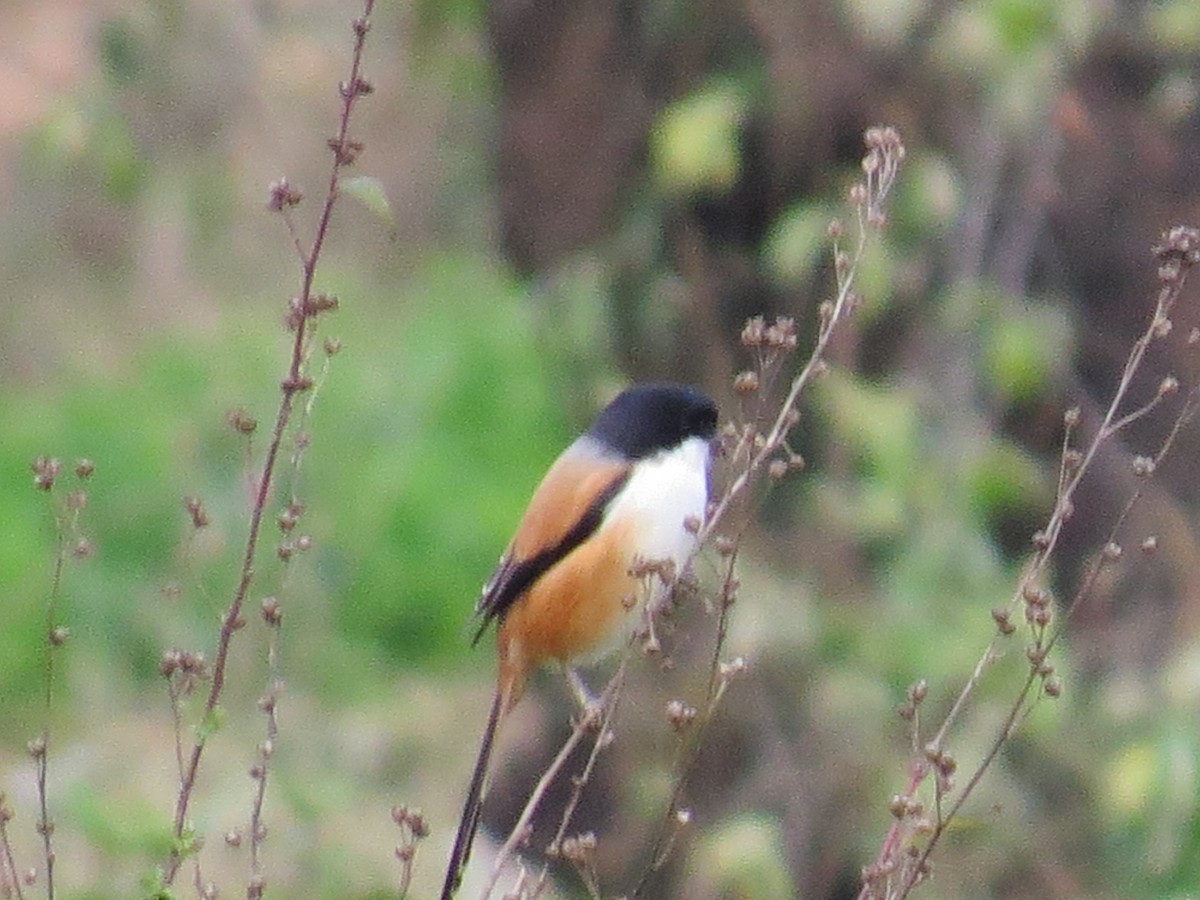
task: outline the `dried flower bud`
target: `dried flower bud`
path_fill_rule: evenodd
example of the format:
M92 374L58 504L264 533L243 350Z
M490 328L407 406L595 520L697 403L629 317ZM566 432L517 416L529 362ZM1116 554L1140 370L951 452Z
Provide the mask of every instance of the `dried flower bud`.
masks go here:
M345 167L353 164L362 152L365 145L359 141L334 137L327 140L327 145L334 154L336 166Z
M294 207L302 201L303 197L301 192L288 183L286 179L282 178L271 183L269 189L268 209L273 212L280 212L286 209Z
M311 378L301 375L294 378L290 376L281 381L280 386L285 393L292 394L302 392L309 390L313 387L313 382Z
M588 865L594 854L597 843L596 838L593 832L587 832L582 834L564 839L561 846L561 853L564 858L576 864Z
M1105 562L1115 562L1121 558L1123 551L1121 546L1117 542L1110 541L1104 545L1101 552L1102 558Z
M414 808L409 811L408 820L409 827L414 837L418 839L422 839L428 836L430 832L428 824L425 820L422 812L420 808Z
M90 459L86 458L82 458L76 461L74 470L76 477L81 480L85 480L89 478L93 475L95 468L94 462Z
M697 709L679 700L672 700L667 703L666 712L668 722L675 732L682 732L693 723L697 715Z
M1073 428L1078 426L1081 420L1081 409L1077 406L1073 406L1064 413L1064 423L1069 428Z
M359 96L372 94L374 90L373 85L368 81L360 76L353 79L348 83L345 82L341 83L340 87L344 95L354 95Z
M281 624L282 618L282 614L280 601L276 597L270 596L263 599L261 603L261 611L264 622L271 626L277 626Z
M340 307L338 297L321 292L310 294L303 304L303 312L306 317L313 318L324 312L335 311Z
M169 678L180 668L181 662L181 652L176 649L171 649L163 652L160 661L159 671L164 677Z
M759 389L759 377L757 373L752 371L743 371L736 376L734 380L734 389L736 393L743 394L753 393Z
M775 323L768 330L769 342L774 346L786 350L794 349L798 341L798 333L794 317L776 317Z
M1061 679L1055 675L1047 678L1043 681L1043 690L1048 697L1053 698L1057 698L1061 695L1062 689L1062 684Z
M210 518L200 499L192 496L184 497L184 505L189 514L194 528L198 529L206 527L210 524Z
M1159 276L1162 281L1172 281L1180 277L1183 270L1190 267L1200 260L1200 233L1197 229L1185 226L1174 226L1163 234L1158 244L1152 249L1160 263Z
M730 680L744 674L747 668L746 660L742 657L738 656L727 662L720 663L718 670L720 677L725 680Z
M249 435L254 433L257 427L257 420L247 412L244 408L238 407L228 412L226 417L229 425L237 432L244 435Z
M915 705L919 705L924 700L927 695L927 683L923 678L910 685L906 692L907 699Z
M1012 634L1015 630L1016 626L1012 624L1008 610L1003 608L995 608L991 612L992 617L996 624L1000 634L1007 636Z
M757 316L747 320L741 334L741 341L744 346L749 347L757 347L762 345L764 338L766 328L765 319L761 316Z
M1158 539L1156 535L1148 535L1142 542L1140 548L1143 553L1147 555L1151 555L1155 553L1158 547Z
M1155 463L1153 459L1146 456L1139 455L1134 457L1132 464L1132 469L1135 476L1142 477L1146 477L1154 473Z
M1041 608L1048 606L1050 599L1050 595L1045 589L1032 585L1026 585L1022 590L1022 598L1030 606Z
M186 673L199 676L204 676L207 672L207 662L202 652L184 651L180 653L180 668Z
M323 343L323 349L326 356L331 357L338 354L342 350L342 345L340 339L333 337L326 337Z
M35 458L31 463L31 468L34 474L34 482L35 488L41 491L50 491L62 465L58 459L43 456Z

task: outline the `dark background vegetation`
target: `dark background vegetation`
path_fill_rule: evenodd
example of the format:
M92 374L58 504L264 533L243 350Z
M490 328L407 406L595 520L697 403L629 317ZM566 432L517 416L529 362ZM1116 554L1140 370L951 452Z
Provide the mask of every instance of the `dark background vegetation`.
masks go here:
M345 199L317 285L342 301L321 329L343 341L307 421L313 444L282 484L303 498L314 547L282 573L267 542L254 592L284 602L282 734L266 809L268 882L276 896L385 897L395 874L391 804L421 805L434 831L418 855L415 896L429 896L440 871L490 693L491 650L468 650L465 617L539 472L612 390L631 379L674 377L708 388L734 417L730 377L747 363L736 337L748 314L795 315L808 335L830 282L825 226L843 207L869 124L898 126L910 151L884 240L860 278L865 307L833 349L834 371L809 398L799 435L810 468L774 490L749 537L730 645L752 669L730 692L692 783L695 824L654 893L673 897L849 897L889 822L885 801L904 784L906 732L892 711L913 679L929 679L931 716L944 709L993 632L988 610L1010 596L1032 532L1051 507L1063 408L1102 409L1152 304L1152 243L1167 225L1200 220L1200 7L1191 0L582 1L380 3L368 43L366 72L375 85L352 130L368 146L357 167L385 184L394 224ZM51 789L62 897L126 897L165 855L175 780L171 716L157 661L167 646L210 651L232 590L249 507L247 445L225 423L230 408L271 419L288 346L280 322L298 272L285 228L266 209L267 183L284 174L315 198L322 185L355 4L301 0L249 4L3 0L0 46L0 789L8 794L21 863L37 865L33 783L24 745L42 728L43 625L56 543L49 503L31 487L27 461L40 454L96 460L84 528L96 555L67 569L61 618L70 628L52 711ZM1157 535L1160 553L1124 563L1083 606L1056 661L1066 694L1034 711L936 856L930 897L1185 897L1200 883L1200 672L1195 427L1140 507L1126 542ZM659 712L664 699L699 689L710 626L695 609L677 638L677 669L667 678L645 665L580 826L597 830L606 893L629 890L670 782L671 736ZM219 839L249 816L252 751L265 729L253 703L265 684L265 638L257 620L235 641L225 729L213 740L194 804L204 868L232 896L244 891L245 855ZM1110 448L1069 527L1055 587L1067 594L1132 486L1128 454L1148 451L1171 420L1155 416ZM565 728L564 690L548 678L514 718L488 821L500 825ZM1011 701L1022 666L1020 644L989 678L950 747L969 770ZM1192 373L1182 338L1200 319L1193 290L1176 312L1176 340L1146 367L1136 396L1147 397L1165 372ZM192 536L183 496L203 497L214 524Z

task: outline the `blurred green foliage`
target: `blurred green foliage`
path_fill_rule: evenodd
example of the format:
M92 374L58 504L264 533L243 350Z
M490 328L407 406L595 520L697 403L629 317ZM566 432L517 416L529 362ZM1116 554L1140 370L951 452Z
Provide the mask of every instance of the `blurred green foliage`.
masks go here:
M737 85L726 80L703 87L662 112L650 137L650 150L655 177L665 193L688 196L723 193L733 187L740 173L739 126L746 112L746 102Z

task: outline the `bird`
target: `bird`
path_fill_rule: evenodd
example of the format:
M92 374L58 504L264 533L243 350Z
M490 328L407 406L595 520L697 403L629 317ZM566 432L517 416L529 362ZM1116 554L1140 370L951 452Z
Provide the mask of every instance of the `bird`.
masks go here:
M489 763L499 727L523 694L530 675L544 664L559 664L582 701L586 701L583 684L571 666L596 661L627 644L642 619L639 596L653 609L669 595L668 579L653 579L647 594L638 564L656 567L659 572L681 572L697 546L697 529L705 514L709 491L709 473L718 417L717 405L698 389L675 383L642 383L621 391L598 415L591 426L559 455L535 490L504 553L483 588L473 612L479 623L471 645L496 624L497 671L494 695L448 865L441 899L450 900L460 885L478 825Z

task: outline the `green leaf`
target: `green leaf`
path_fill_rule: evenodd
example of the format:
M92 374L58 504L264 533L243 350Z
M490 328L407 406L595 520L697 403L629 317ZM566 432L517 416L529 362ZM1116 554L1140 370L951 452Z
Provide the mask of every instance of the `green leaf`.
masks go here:
M773 274L782 282L796 282L810 277L822 255L831 245L828 235L828 228L833 215L828 207L819 203L805 202L792 205L783 211L773 223L766 242L765 258Z
M382 183L379 179L372 176L356 176L339 179L339 192L351 197L361 203L394 231L396 224L391 206Z
M1015 310L1009 315L1000 316L983 336L982 369L989 386L1006 404L1022 404L1032 402L1050 386L1064 359L1069 358L1071 335L1069 322L1061 312L1053 307L1028 305L1024 310Z
M144 890L141 900L174 900L174 894L166 884L164 872L161 868L156 868L141 879L141 883Z
M707 86L669 106L658 119L651 136L651 154L656 178L669 193L686 194L703 191L720 192L732 188L740 173L739 127L746 110L746 99L737 88L727 83L718 83Z
M196 727L197 739L200 743L204 743L214 734L220 730L225 718L225 714L222 707L216 706L206 714L202 721Z

